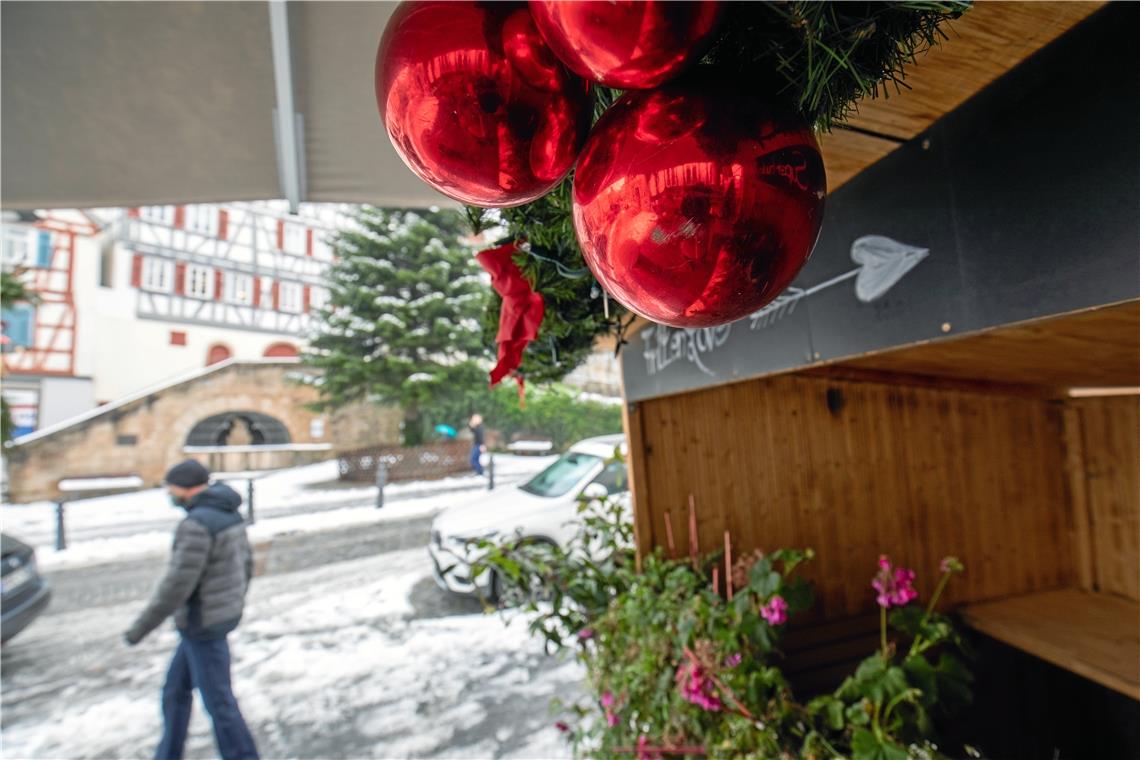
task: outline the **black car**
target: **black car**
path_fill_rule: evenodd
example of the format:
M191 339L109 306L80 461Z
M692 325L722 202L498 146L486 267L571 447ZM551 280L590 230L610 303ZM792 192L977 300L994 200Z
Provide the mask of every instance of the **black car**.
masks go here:
M50 588L37 571L34 548L5 534L0 534L0 593L0 640L6 642L22 630L47 607L51 596Z

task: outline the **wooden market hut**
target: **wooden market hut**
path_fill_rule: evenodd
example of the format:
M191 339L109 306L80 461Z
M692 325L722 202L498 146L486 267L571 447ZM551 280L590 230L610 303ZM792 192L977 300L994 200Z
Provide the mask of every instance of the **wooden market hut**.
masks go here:
M860 155L847 133L825 145L832 184L823 230L811 260L787 294L752 317L722 328L678 330L645 323L631 338L622 359L639 552L665 545L667 518L676 537L687 536L687 495L695 497L701 551L715 551L729 531L736 551L811 546L817 554L805 572L816 588L816 609L787 639L788 668L805 691L828 688L873 648L878 617L869 585L880 552L918 570L920 592L930 594L940 557L957 554L968 568L944 600L976 633L981 650L976 705L962 736L984 738L993 757L1133 757L1140 753L1140 322L1140 77L1124 55L1140 16L1136 5L979 4L955 25L949 42L920 61L905 94L861 105L856 136L876 148ZM885 134L902 142L880 153Z

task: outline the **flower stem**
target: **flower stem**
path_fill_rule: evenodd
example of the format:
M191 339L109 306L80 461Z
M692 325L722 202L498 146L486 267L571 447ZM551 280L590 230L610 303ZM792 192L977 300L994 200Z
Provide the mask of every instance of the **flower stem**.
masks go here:
M934 610L936 604L947 584L951 574L950 572L944 572L941 577L929 602L920 623L920 630L924 628ZM913 641L907 656L913 655L920 651L920 646L923 641L921 631Z
M886 623L887 624L886 607L880 607L880 631L882 658L886 661L888 657L887 648Z

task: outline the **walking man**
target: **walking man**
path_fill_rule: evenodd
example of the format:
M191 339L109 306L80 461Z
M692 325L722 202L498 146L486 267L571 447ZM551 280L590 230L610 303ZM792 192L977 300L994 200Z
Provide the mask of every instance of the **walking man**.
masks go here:
M188 512L176 529L170 563L150 602L124 636L128 644L135 645L173 614L181 639L170 664L162 694L164 733L156 753L157 760L176 760L182 757L191 714L193 689L197 687L212 721L218 750L223 760L245 760L258 757L254 740L240 712L232 690L228 633L236 628L242 615L245 596L252 573L252 554L239 508L242 500L239 494L225 484L209 485L209 471L197 461L187 460L169 469L164 480L172 502Z
M485 438L485 433L483 423L483 419L480 414L476 413L471 416L468 426L473 435L473 443L469 461L474 472L478 475L482 476L484 472L481 462L481 454L486 451Z

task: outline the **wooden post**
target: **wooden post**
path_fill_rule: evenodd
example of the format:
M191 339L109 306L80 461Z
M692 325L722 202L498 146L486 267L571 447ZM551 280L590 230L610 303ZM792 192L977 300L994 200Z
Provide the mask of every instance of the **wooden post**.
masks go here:
M669 510L665 510L664 515L667 546L670 559L676 559L676 548L671 520L671 515Z
M724 533L725 559L725 582L727 594L727 599L731 602L733 598L732 554L730 534L727 529Z
M642 557L651 552L655 543L650 506L650 490L648 481L646 460L650 450L644 434L641 405L630 402L623 405L623 425L628 446L627 456L630 499L633 507L635 544L637 551L637 567L640 571Z
M693 569L697 571L698 563L699 544L697 530L697 524L694 495L689 493L689 549L690 557Z

